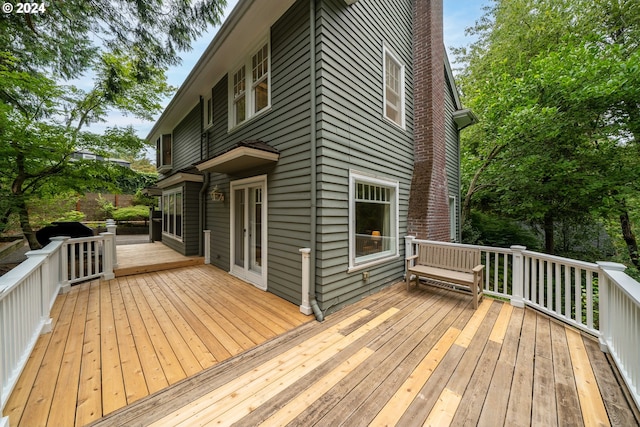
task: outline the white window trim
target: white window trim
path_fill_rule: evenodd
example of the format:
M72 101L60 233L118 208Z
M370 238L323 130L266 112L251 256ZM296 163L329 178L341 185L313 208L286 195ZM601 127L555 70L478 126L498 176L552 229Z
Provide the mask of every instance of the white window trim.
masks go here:
M210 129L213 125L213 96L209 95L203 98L203 112L202 110L203 118L203 129Z
M163 237L167 237L180 242L183 242L185 230L184 227L184 206L185 202L184 195L184 191L183 187L179 187L167 191L163 191L162 196L162 233ZM177 236L176 234L165 231L165 211L164 200L165 196L168 196L177 194L180 193L182 197L182 212L180 217L182 222L181 228L182 232L182 236ZM174 222L175 220L175 208L174 209ZM173 205L175 206L175 200ZM175 228L175 222L174 225Z
M451 242L458 242L458 237L456 224L457 224L458 213L457 198L456 196L449 196L449 207L450 229L450 236Z
M348 229L349 237L349 259L348 272L358 271L375 265L384 263L398 258L400 253L399 248L400 243L399 234L399 181L386 178L353 170L349 170L349 223ZM356 262L356 227L355 220L356 182L363 182L376 185L384 186L393 190L392 210L390 220L392 229L396 240L395 244L390 251L383 252L376 256L367 256L366 259Z
M230 199L229 220L230 241L229 250L230 268L229 273L253 284L260 289L266 291L268 288L268 228L268 188L267 175L260 175L230 182ZM235 268L235 252L236 244L233 232L236 228L234 211L235 201L235 190L239 188L246 188L253 184L257 184L261 185L263 189L262 200L262 225L263 223L261 238L263 243L262 254L263 262L259 280L256 273L243 271Z
M241 127L255 118L270 110L272 105L272 56L270 38L270 34L260 40L260 42L255 44L252 49L243 56L242 62L238 62L228 74L228 130L231 131ZM255 112L254 98L253 94L255 89L253 79L252 57L266 44L267 45L268 57L268 68L267 77L268 97L267 104L262 110ZM245 88L244 92L245 100L245 119L239 123L235 124L234 91L234 86L233 77L243 66L245 67Z
M156 166L157 171L161 173L166 172L172 170L172 166L174 153L173 147L174 143L173 132L169 133L161 133L156 140L156 150L159 151L159 155L156 157L159 162ZM171 155L171 163L167 164L163 164L164 158L163 160L164 136L166 135L170 135L171 143L170 141L171 149L170 148Z
M383 119L396 126L404 130L406 129L406 103L405 94L406 90L405 79L405 64L399 60L397 55L383 42L382 57L382 67L383 71L382 78L382 91L383 95L382 112ZM388 54L400 67L400 104L401 112L400 110L401 123L399 124L395 121L389 118L386 113L386 106L387 102L386 91L386 76L387 72L386 67L386 58Z

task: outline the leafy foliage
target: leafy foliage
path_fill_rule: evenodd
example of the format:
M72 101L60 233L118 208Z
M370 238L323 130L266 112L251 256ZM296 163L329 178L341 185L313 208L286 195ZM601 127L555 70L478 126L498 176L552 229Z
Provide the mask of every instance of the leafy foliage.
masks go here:
M478 41L467 48L458 49L457 56L466 66L459 77L465 103L480 117L480 124L463 134L462 154L466 195L464 213L469 217L472 207L536 225L545 232L545 249L554 253L557 224L575 221L591 224L596 216L617 216L626 209L625 200L638 191L640 180L640 148L638 143L640 124L640 8L636 1L576 0L497 0L470 32L478 36Z
M38 247L29 218L28 201L70 191L106 190L129 185L132 193L138 188L134 177L108 163L73 159L73 152L84 150L108 157L113 153L136 157L145 147L145 141L137 137L131 128L112 128L100 136L84 130L89 124L103 121L108 111L115 109L145 119L151 119L161 108L161 101L174 90L166 82L164 69L179 62L179 51L188 49L192 40L209 26L220 22L224 0L139 0L69 0L62 2L48 2L45 14L2 14L0 20L0 229L4 228L12 214L18 215L20 225L32 248ZM92 82L83 76L92 75Z
M143 220L147 220L149 216L149 207L144 205L138 205L132 206L119 208L113 211L113 215L112 218L117 221L128 221Z

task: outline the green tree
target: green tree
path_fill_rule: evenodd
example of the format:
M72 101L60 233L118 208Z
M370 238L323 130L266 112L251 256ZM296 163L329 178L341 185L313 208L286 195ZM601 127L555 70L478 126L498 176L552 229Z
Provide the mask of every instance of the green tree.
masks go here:
M84 130L89 124L102 121L109 110L117 110L150 120L161 109L161 101L174 90L166 84L164 68L179 63L179 52L188 49L192 41L211 25L219 24L225 0L156 0L152 1L108 0L68 0L63 2L47 2L45 12L34 14L3 14L0 18L0 139L0 230L12 213L19 215L20 225L32 248L38 247L29 219L27 202L42 196L61 193L71 190L81 191L110 185L120 173L116 166L100 162L72 161L73 152L83 149L105 155L116 152L140 153L143 148L142 140L134 135L131 129L113 129L100 136Z
M471 47L458 50L458 56L467 66L460 78L465 101L480 117L481 125L466 135L462 145L467 187L463 211L468 216L472 204L537 225L544 230L546 252L554 252L554 224L559 221L591 218L597 214L623 213L625 194L637 190L640 177L638 150L638 132L640 105L639 63L640 9L635 1L531 0L497 1L471 31L480 37Z

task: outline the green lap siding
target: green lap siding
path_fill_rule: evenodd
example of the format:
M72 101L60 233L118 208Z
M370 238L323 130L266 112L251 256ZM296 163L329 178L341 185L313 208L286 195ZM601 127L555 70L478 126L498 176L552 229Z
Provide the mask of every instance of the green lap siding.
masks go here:
M319 93L318 136L318 244L316 280L321 308L330 312L355 301L380 288L400 280L404 270L403 259L404 247L402 238L406 233L406 218L413 161L412 80L411 1L364 1L347 7L343 0L319 1L317 20L320 49L318 56ZM400 256L392 261L370 268L348 272L349 236L349 196L348 191L349 169L399 181L399 236ZM383 118L383 43L392 50L405 65L406 129L401 129ZM369 281L362 281L363 270L370 273Z

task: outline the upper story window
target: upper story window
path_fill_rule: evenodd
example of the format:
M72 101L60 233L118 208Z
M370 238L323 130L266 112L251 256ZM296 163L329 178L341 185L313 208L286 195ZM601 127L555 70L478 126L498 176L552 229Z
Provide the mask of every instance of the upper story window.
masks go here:
M234 72L230 73L229 84L229 130L250 119L261 112L265 111L270 107L271 101L270 54L270 46L268 41L260 45L260 48L252 52Z
M383 106L383 113L385 118L404 129L405 125L405 76L405 67L387 47L383 45L383 73L384 77Z
M163 172L171 170L172 166L172 134L163 134L157 139L156 144L156 166L159 172Z

